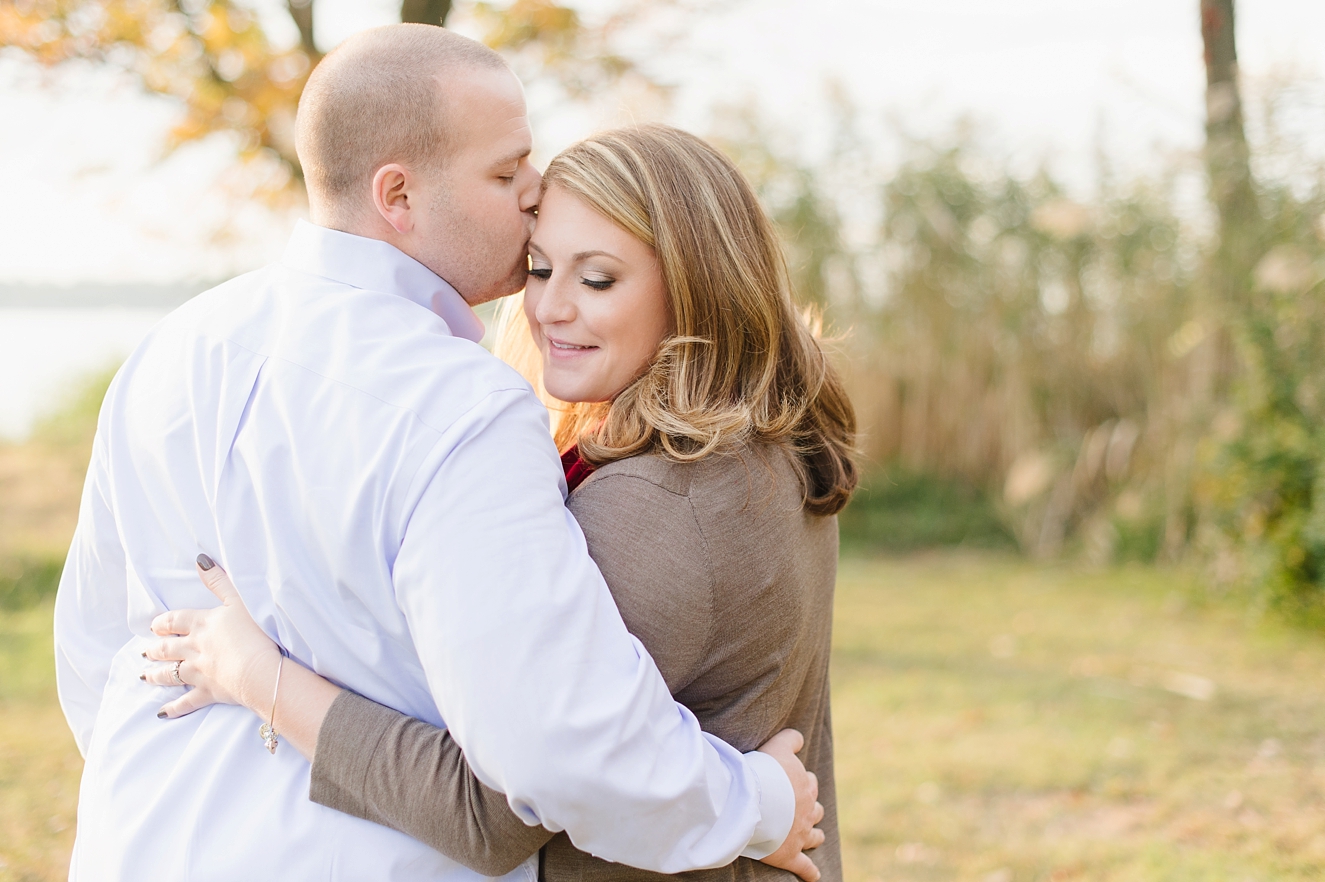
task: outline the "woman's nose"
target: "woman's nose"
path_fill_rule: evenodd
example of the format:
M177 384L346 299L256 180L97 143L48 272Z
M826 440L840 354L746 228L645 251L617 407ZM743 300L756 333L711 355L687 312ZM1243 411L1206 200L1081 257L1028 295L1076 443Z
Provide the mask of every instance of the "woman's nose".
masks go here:
M564 285L555 273L544 285L535 308L535 316L540 323L545 324L565 323L574 320L575 310L573 299L567 295Z

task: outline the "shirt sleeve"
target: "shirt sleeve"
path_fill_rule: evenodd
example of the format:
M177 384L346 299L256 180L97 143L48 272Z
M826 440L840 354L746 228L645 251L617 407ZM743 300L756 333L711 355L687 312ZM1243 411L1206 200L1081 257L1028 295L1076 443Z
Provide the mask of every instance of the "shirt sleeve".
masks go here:
M538 851L553 835L540 827L526 825L508 806L505 795L478 782L449 732L377 704L345 690L334 701L321 726L310 776L309 799L320 804L403 832L487 877L505 876Z
M112 509L108 501L107 473L103 438L97 436L84 487L77 526L57 591L54 618L54 634L57 686L60 702L81 754L86 755L114 656L133 636L128 625L126 560Z
M493 393L445 432L411 515L393 572L396 590L438 707L480 782L506 794L510 806L526 823L568 833L578 848L606 859L666 874L726 865L739 856L764 857L779 846L793 823L794 793L778 762L763 754L747 755L702 732L693 714L673 700L648 652L628 632L601 576L587 553L583 534L564 504L564 483L542 404L527 389Z

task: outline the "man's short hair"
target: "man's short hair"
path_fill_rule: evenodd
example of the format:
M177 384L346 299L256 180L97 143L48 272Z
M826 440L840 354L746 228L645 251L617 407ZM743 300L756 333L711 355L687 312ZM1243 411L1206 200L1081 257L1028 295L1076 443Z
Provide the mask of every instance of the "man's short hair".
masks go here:
M415 168L439 168L452 148L446 116L445 79L468 69L509 69L501 56L484 45L443 28L424 24L397 24L364 31L349 38L321 61L307 81L298 105L296 148L309 191L337 204L366 193L377 168L396 161Z

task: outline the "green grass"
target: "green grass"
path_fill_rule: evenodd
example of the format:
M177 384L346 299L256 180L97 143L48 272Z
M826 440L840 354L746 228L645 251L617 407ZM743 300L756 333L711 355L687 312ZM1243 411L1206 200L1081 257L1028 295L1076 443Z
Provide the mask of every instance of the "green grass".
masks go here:
M1045 567L998 555L947 552L892 559L844 561L839 584L833 688L839 798L848 879L858 882L1125 880L1129 882L1237 882L1325 878L1325 698L1320 687L1325 645L1317 636L1250 620L1239 606L1204 601L1202 592L1179 573L1142 567L1093 570L1070 566ZM50 637L50 604L0 618L0 880L53 880L65 877L80 762L54 700Z

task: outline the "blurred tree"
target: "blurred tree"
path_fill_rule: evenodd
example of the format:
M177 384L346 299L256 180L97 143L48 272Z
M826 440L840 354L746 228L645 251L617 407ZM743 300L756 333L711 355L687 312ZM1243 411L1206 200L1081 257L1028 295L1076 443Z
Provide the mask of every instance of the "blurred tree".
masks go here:
M235 134L241 159L274 158L290 172L276 189L300 178L294 146L294 116L302 86L323 53L315 41L315 0L286 0L285 7L300 36L296 45L286 46L273 42L253 8L237 0L3 0L0 4L0 47L13 47L47 67L79 58L122 70L136 77L147 92L177 98L185 108L182 118L171 134L168 150L222 131ZM477 1L464 4L490 46L511 56L534 53L540 74L558 79L570 94L583 96L636 70L633 64L610 50L609 38L645 10L647 0L627 0L615 13L589 26L576 11L553 0L519 0L506 4ZM452 0L401 0L401 21L444 24L456 8Z
M1207 266L1208 285L1232 334L1221 337L1238 345L1220 360L1237 379L1205 445L1203 473L1197 474L1196 497L1220 531L1228 559L1237 561L1238 576L1260 589L1262 597L1291 616L1325 626L1325 410L1320 378L1325 377L1325 231L1325 181L1318 181L1312 192L1301 192L1286 181L1255 180L1243 120L1234 30L1234 0L1201 0L1201 17L1207 72L1207 163L1211 196L1218 213L1219 239Z
M1245 132L1242 101L1240 93L1235 35L1234 0L1201 0L1200 9L1207 82L1206 158L1210 179L1211 194L1220 214L1221 225L1233 233L1247 233L1244 228L1253 225L1258 215L1250 162L1250 152ZM1226 246L1242 238L1236 235L1232 241L1221 242Z

